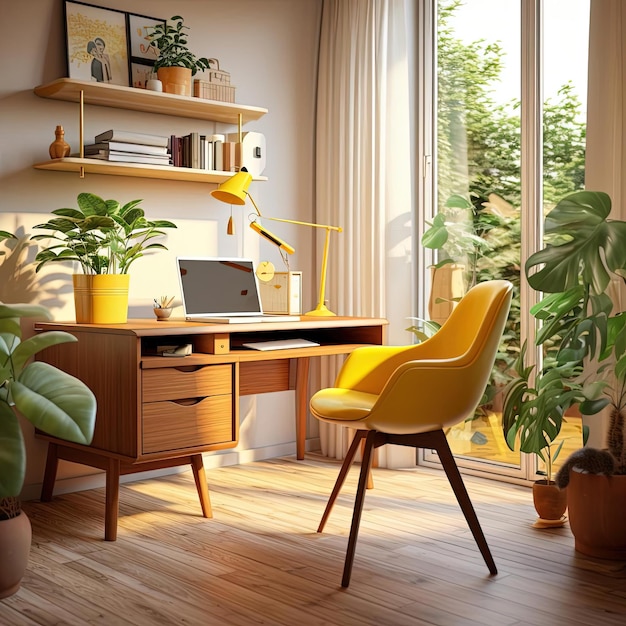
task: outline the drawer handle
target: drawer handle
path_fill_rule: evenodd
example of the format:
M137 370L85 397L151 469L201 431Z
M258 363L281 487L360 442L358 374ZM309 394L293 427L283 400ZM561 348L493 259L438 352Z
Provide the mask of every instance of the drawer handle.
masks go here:
M198 404L206 398L204 397L187 398L183 399L169 400L172 402L182 406L192 406Z

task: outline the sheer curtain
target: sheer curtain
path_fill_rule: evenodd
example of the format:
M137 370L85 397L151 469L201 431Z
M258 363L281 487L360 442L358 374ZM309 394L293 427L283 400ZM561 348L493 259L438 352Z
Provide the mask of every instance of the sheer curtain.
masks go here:
M626 7L622 0L591 0L589 51L588 104L585 187L590 190L607 192L611 197L615 216L626 220L626 189L626 137L625 133L626 85L624 78L626 67L626 44L623 37L626 20Z
M626 85L624 79L626 68L626 7L623 0L591 0L590 11L589 62L586 144L585 189L606 192L612 199L612 217L626 221L626 123ZM588 445L601 448L605 445L604 434L608 425L608 411L603 411L601 424L596 415L590 423L590 434ZM623 285L619 285L620 292L621 302L626 302Z
M391 344L411 344L412 338L405 329L409 324L406 318L412 314L414 276L412 266L411 169L408 62L407 58L405 0L323 0L318 81L316 155L316 219L321 223L342 225L344 232L333 238L327 293L330 309L342 315L386 317L390 322L386 341ZM320 423L322 453L342 459L351 435L344 429ZM380 452L378 465L415 465L414 452L397 449ZM321 386L333 385L339 362L329 359L323 363Z

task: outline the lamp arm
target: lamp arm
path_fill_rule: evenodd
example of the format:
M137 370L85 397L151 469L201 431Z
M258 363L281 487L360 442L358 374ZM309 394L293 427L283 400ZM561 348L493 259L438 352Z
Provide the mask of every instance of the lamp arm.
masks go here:
M263 217L259 209L252 196L247 192L246 191L247 196L250 200L254 207L259 217ZM272 219L270 218L265 218L268 219Z
M264 217L264 219L269 220L287 223L307 226L319 228L325 228L329 230L333 230L339 232L343 231L342 227L323 224L313 223L294 220L281 218L269 217Z

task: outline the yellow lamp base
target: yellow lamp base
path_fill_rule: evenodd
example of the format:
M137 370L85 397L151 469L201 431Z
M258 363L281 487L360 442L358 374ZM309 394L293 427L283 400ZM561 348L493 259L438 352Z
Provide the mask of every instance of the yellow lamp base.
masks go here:
M315 309L304 314L306 316L323 316L327 317L332 316L336 316L336 314L328 309L324 304L318 304Z

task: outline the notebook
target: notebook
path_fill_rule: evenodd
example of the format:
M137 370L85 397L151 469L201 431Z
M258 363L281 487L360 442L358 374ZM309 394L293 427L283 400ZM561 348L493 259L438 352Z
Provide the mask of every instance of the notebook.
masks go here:
M272 315L263 313L255 268L252 259L211 257L178 257L176 259L185 319L191 321L213 323L245 323L299 321L300 316Z

